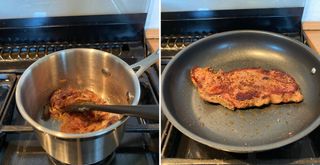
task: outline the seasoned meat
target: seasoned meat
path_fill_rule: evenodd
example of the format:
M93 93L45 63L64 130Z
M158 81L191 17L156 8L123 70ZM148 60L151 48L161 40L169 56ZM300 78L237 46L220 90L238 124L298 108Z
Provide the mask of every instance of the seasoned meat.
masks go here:
M87 102L91 102L97 104L107 104L107 102L91 91L86 89L82 90L70 88L60 89L54 91L50 99L50 114L53 118L61 121L62 123L60 129L61 132L72 133L84 133L96 131L105 128L119 120L121 117L120 115L106 112L97 111L79 112L80 113L74 112L64 112L63 109L67 106L76 103Z
M190 71L192 81L202 99L209 102L218 103L231 110L240 109L251 107L259 107L263 105L272 103L276 104L280 103L299 102L303 101L303 96L296 81L287 73L277 70L265 70L261 68L248 68L238 69L227 72L221 71L223 70L215 71L208 67L201 68L199 67L195 67Z

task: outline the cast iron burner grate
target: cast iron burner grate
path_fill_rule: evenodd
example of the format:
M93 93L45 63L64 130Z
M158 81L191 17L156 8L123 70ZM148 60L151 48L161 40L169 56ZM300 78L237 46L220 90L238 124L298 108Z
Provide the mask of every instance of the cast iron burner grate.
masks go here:
M197 32L199 33L194 33L187 35L178 35L178 34L167 36L161 36L161 59L162 69L164 68L166 64L168 64L171 59L180 51L194 42L198 40L214 34L215 33L211 33L201 32L203 33ZM306 44L306 40L305 40L303 35L302 34L297 32L298 33L280 33L283 35L291 38L304 43L305 44Z
M119 56L124 56L128 52L130 48L129 44L139 44L134 42L127 43L129 42L112 42L90 43L81 43L59 42L48 42L46 43L36 43L31 45L29 44L15 44L8 46L4 45L0 46L0 61L12 61L31 60L35 60L56 51L73 48L91 48L105 51L113 54Z
M214 33L197 33L195 34L188 35L184 35L166 36L162 36L161 39L161 46L162 50L174 50L181 49L200 39L213 34Z
M103 160L96 163L90 165L110 165L115 158L115 152L112 152L110 155ZM48 156L48 159L51 161L52 165L68 165L63 163L62 163L59 161L50 156Z
M162 163L165 164L320 164L320 155L319 151L320 145L317 139L320 137L320 130L319 128L311 133L311 134L303 138L298 141L280 148L268 151L253 153L244 154L232 153L215 149L199 143L195 141L184 135L170 124L171 123L167 122L164 129L162 133L162 144L161 149Z
M216 34L212 32L194 32L196 33L191 33L187 35L174 34L170 35L162 35L161 38L161 69L163 70L165 67L176 54L184 48L188 46L194 42L198 40L214 34ZM300 32L292 32L290 33L280 33L280 34L303 43L306 45L308 45L306 41L305 36Z
M181 35L163 36L161 38L161 50L177 50L182 49L186 47L192 43L198 40L211 35L215 33L208 33L202 32L204 33L197 33L189 35ZM299 34L301 33L283 33L281 34L292 38L299 41L302 41L302 36Z

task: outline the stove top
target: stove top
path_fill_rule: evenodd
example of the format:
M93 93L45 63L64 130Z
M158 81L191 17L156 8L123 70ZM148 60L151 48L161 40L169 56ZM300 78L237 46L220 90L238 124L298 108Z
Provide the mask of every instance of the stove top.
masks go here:
M15 92L15 88L20 76L27 67L35 61L52 52L70 48L91 48L100 50L114 54L129 64L133 64L145 58L148 54L148 49L144 41L144 27L146 14L120 14L118 15L80 16L64 17L0 20L0 115L1 129L11 133L0 133L0 164L26 164L40 165L62 164L60 162L51 157L42 149L32 128L21 116L17 109L14 96ZM158 152L159 136L159 123L134 117L130 117L125 127L125 132L119 147L108 158L96 164L158 164L159 160ZM141 89L141 95L139 104L158 104L158 99L159 90L158 86L159 76L157 66L152 66L139 78Z
M278 33L297 40L302 43L306 44L304 37L301 32L301 28L300 23L295 21L301 20L303 8L288 9L262 9L227 11L205 11L206 14L194 12L162 13L162 27L176 25L180 28L173 28L165 30L162 34L161 45L161 62L163 70L170 61L179 51L196 41L207 36L220 32L231 30L251 29L258 30L264 30ZM242 154L232 153L215 149L202 144L187 137L173 126L162 113L161 124L161 158L162 164L259 164L320 164L320 143L318 139L320 136L320 128L315 129L312 133L293 143L277 149L263 152ZM252 24L238 24L234 26L230 23L228 19L237 19L234 17L224 17L236 13L240 14L238 22L246 23L250 22ZM292 23L284 29L284 24L277 22L282 19ZM206 18L193 18L198 15L208 15L214 17ZM255 17L249 17L249 15L254 16L254 13L261 13ZM287 11L297 11L289 15ZM220 25L213 25L212 21ZM275 17L268 17L273 14ZM263 24L268 22L271 24ZM266 14L264 17L262 13ZM282 15L281 13L287 13ZM278 12L273 11L278 10Z

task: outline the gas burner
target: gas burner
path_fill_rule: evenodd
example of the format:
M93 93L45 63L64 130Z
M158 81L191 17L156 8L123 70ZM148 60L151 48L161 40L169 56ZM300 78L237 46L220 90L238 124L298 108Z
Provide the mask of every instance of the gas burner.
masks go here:
M111 154L104 159L96 163L90 165L110 165L113 161L115 158L115 152L112 152ZM68 164L63 163L48 155L48 158L51 164L54 165L66 165Z

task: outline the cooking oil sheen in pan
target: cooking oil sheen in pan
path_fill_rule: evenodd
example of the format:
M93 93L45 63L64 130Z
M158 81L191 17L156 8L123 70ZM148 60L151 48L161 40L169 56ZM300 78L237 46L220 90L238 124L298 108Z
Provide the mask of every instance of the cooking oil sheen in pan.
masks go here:
M315 91L319 91L319 87L313 84L313 76L316 76L316 69L309 68L303 65L298 68L304 70L308 76L292 71L296 66L282 67L288 65L287 60L279 58L277 54L270 53L274 58L265 59L265 56L258 56L254 55L251 59L236 59L229 58L222 63L216 64L215 61L219 61L220 56L211 61L209 59L203 66L210 66L216 70L222 69L227 71L239 68L261 67L265 69L278 69L286 72L293 76L300 87L301 91L304 96L304 101L300 103L279 104L277 105L273 104L264 106L259 108L252 108L241 110L232 111L218 104L213 104L202 100L199 95L194 86L192 84L193 90L191 93L192 109L197 121L190 121L189 127L200 129L209 137L210 133L216 139L209 139L214 141L218 141L222 138L224 143L238 145L239 141L241 142L243 146L248 146L257 144L261 144L261 139L264 139L263 144L268 144L280 141L295 135L305 128L314 116L310 109L306 109L305 107L311 107L318 102ZM284 64L277 66L272 62L276 59Z
M305 129L306 123L310 122L314 117L311 111L304 107L309 107L317 102L315 91L318 91L318 87L313 87L312 81L316 69L311 69L311 74L307 77L295 72L292 72L291 68L277 68L272 62L268 63L262 60L258 60L251 65L249 60L235 60L227 61L218 65L213 65L207 64L204 66L213 66L214 70L222 69L226 71L234 69L240 65L244 68L251 67L261 67L267 69L279 69L288 73L293 76L301 88L302 93L304 96L304 101L300 103L277 104L279 105L272 104L257 108L252 108L241 110L232 111L218 104L213 104L202 100L194 87L191 95L192 106L192 110L198 121L191 121L190 124L199 123L199 129L208 134L214 135L216 139L223 138L224 143L238 145L240 140L244 146L250 145L261 144L261 139L264 139L263 143L268 144L282 140L295 135L301 130ZM304 66L300 66L300 69L308 70L310 69ZM283 64L287 62L282 59ZM302 119L301 116L305 116Z
M263 137L270 137L269 140L264 142L266 144L292 136L296 133L291 130L303 129L303 127L298 123L303 122L299 116L308 115L303 109L305 103L296 103L273 105L269 105L259 108L252 108L244 110L238 110L232 111L218 104L213 104L202 100L195 89L192 94L193 108L194 114L200 122L201 120L199 129L202 129L206 132L213 134L217 137L223 138L225 143L228 144L232 143L236 144L238 143L232 140L236 139L242 141L244 146L251 145L255 145Z

